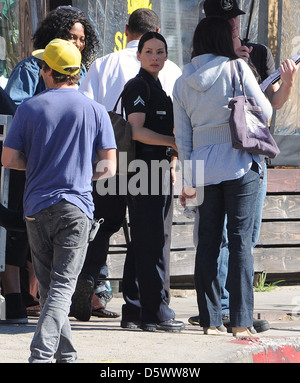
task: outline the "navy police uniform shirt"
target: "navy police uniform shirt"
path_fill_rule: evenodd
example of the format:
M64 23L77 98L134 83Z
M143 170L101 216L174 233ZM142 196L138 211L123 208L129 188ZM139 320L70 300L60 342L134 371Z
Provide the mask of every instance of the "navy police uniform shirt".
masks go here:
M133 113L145 113L146 117L144 127L161 134L166 135L173 136L173 107L171 98L167 96L163 89L159 80L156 81L152 75L142 68L141 68L137 76L135 78L138 80L130 84L123 98L123 102L125 110L127 116ZM143 150L143 148L153 148L153 151L158 150L166 150L166 147L149 145L137 142L137 151ZM149 95L149 90L144 81L137 81L141 78L149 83L150 93L150 98Z

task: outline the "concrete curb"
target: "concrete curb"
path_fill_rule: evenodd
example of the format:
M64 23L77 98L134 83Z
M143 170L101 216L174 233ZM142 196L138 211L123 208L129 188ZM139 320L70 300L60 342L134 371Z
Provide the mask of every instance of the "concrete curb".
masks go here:
M271 337L273 338L266 337L253 339L251 338L243 338L230 341L230 342L241 346L234 352L224 360L224 363L300 363L300 338L291 338Z

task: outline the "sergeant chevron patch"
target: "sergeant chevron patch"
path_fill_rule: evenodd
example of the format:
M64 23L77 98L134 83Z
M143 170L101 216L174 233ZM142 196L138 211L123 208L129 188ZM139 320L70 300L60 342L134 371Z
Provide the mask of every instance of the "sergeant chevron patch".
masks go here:
M134 106L136 106L140 103L144 106L145 106L145 102L144 101L141 97L142 96L138 96L136 100L134 102Z

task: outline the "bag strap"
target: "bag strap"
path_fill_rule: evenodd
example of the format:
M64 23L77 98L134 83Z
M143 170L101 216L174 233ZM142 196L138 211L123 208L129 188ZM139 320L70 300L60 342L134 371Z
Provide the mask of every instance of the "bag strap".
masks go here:
M231 77L232 92L233 96L234 98L236 94L235 87L235 77L234 64L233 60L230 60Z
M130 80L125 84L125 85L122 92L121 93L118 98L113 109L114 112L116 112L117 107L120 100L123 96L125 92L125 91L130 84L131 83L135 80L135 78Z
M241 84L244 97L246 98L245 88L243 78L241 69L241 65L240 62L236 61L235 62L238 69L239 79L240 77L240 82Z
M240 63L236 60L232 60L230 61L231 69L232 87L233 97L235 97L236 90L235 89L235 72L234 67L237 68L238 76L239 74L240 83L242 87L242 91L245 98L246 98L245 88L242 74L241 67Z
M120 101L125 93L127 89L133 82L141 80L146 84L147 88L148 96L148 101L150 97L150 89L149 85L146 80L145 80L141 77L136 77L128 81L125 85L123 90L119 96L113 109L114 113L115 111L116 113L117 107ZM123 101L122 99L121 106L121 113L123 113L124 106L123 105Z

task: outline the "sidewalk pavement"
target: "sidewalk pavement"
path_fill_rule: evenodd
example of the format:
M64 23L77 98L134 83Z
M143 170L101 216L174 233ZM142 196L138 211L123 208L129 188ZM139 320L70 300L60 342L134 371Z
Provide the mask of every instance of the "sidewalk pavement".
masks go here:
M184 321L186 327L181 333L151 332L145 332L141 330L128 330L120 328L120 318L112 319L92 317L88 322L80 322L74 318L70 318L72 329L74 346L78 353L78 363L174 363L178 364L187 363L232 363L236 362L245 363L300 363L300 286L278 286L274 290L267 292L255 292L255 317L269 320L271 330L258 334L256 339L236 339L230 334L219 336L204 335L201 328L188 324L188 318L197 314L196 294L194 290L172 290L171 306L176 314L176 319ZM38 318L30 317L28 325L0 325L0 363L27 363L29 355L29 348ZM122 296L119 292L108 305L107 309L120 313L123 302Z

